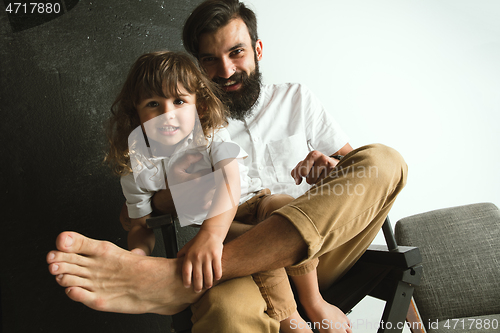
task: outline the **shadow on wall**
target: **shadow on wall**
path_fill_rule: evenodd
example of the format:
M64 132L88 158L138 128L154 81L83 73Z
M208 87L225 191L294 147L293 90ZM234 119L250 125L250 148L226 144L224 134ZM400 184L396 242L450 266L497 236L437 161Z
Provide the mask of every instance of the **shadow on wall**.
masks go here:
M3 265L1 270L2 324L4 332L64 332L69 328L75 332L164 332L169 326L168 318L154 315L126 315L96 312L70 300L48 272L44 256L53 249L56 236L63 230L74 230L90 237L111 241L126 248L126 235L118 221L118 214L124 200L118 180L102 162L107 146L103 129L111 105L133 61L142 53L157 50L182 50L181 39L182 25L192 9L201 1L157 1L127 2L118 0L98 1L65 0L53 2L52 10L59 13L38 12L38 8L17 6L11 1L0 2L0 111L2 115L0 134L3 162L1 166L1 200L4 213L0 238ZM28 15L32 8L36 13Z

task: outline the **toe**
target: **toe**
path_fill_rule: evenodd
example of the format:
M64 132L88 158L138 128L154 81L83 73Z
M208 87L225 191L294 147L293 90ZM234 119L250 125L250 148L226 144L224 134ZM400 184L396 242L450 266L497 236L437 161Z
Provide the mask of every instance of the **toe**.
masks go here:
M108 242L100 241L88 238L78 233L74 232L62 232L57 238L56 245L59 250L63 252L80 254L88 256L97 255L95 254L101 253L103 245Z
M56 280L59 285L65 287L80 287L84 288L88 290L92 290L89 282L87 279L77 276L69 274L59 274L56 276Z

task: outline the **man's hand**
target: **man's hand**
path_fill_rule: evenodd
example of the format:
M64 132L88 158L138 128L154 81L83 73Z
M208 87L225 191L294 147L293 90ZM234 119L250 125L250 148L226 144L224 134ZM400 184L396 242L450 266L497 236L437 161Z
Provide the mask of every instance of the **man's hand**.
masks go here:
M223 245L220 237L201 229L196 236L183 247L178 253L177 258L185 257L182 269L183 282L185 287L190 287L192 283L195 292L201 292L203 288L207 289L212 287L215 280L219 280L222 276L222 266L221 261Z
M339 160L333 158L325 155L318 151L314 150L309 153L304 160L298 163L296 167L291 171L291 176L294 178L297 185L301 184L303 178L305 177L307 183L311 185L314 184L323 179L332 171L339 162Z

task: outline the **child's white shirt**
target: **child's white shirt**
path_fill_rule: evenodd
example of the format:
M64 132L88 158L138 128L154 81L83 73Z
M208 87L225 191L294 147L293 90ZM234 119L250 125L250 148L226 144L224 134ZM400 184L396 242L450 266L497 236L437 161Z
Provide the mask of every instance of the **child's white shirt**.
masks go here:
M254 195L254 192L249 193L248 178L248 168L241 161L249 155L241 147L231 140L229 133L226 128L221 128L214 134L209 146L196 146L193 141L193 134L184 139L176 148L175 152L170 157L146 157L140 154L131 157L133 173L121 177L121 183L130 218L140 218L153 212L151 202L154 193L165 188L165 173L167 178L178 216L181 225L201 224L207 217L208 210L201 209L184 200L180 200L180 191L186 188L186 183L171 185L178 182L172 179L173 175L168 172L174 163L187 154L199 153L204 157L189 170L189 174L205 169L212 169L219 162L226 159L238 159L241 194L239 204L243 203ZM201 177L195 181L213 181L214 176L213 172ZM192 192L192 195L205 195L199 192ZM182 198L186 197L184 192Z

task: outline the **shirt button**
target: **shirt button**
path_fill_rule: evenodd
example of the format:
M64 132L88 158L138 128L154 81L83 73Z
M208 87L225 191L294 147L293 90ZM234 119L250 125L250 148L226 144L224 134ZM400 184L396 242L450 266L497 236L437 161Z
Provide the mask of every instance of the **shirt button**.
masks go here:
M253 141L256 142L258 141L258 138L253 138Z
M259 170L263 170L264 168L264 166L259 166Z

